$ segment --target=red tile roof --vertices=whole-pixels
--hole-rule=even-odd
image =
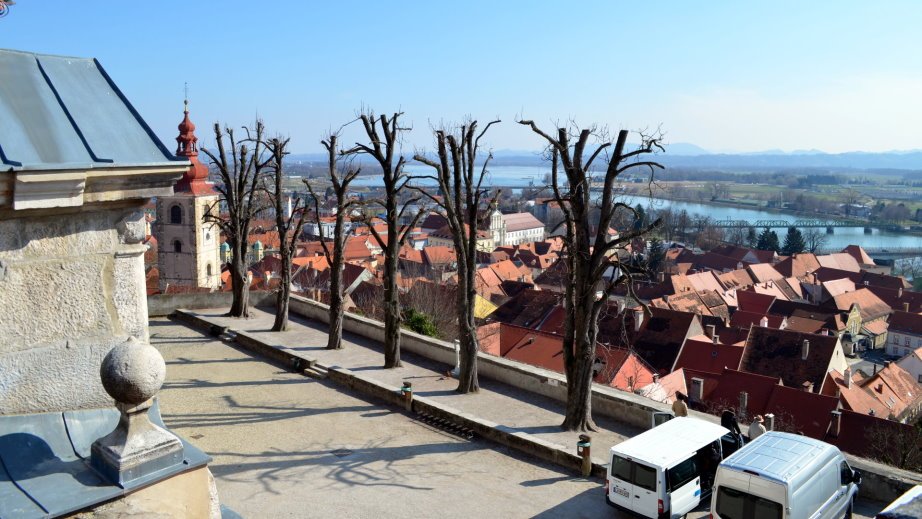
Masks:
[[[754,327],[750,331],[741,363],[741,369],[748,372],[774,377],[781,378],[786,386],[801,389],[804,383],[812,383],[814,392],[819,392],[825,380],[827,369],[837,352],[838,338],[834,336],[818,335],[770,328]],[[802,355],[804,341],[810,341],[806,359]]]
[[[744,349],[740,346],[721,344],[716,344],[711,341],[688,339],[684,345],[675,365],[676,369],[686,368],[700,371],[715,372],[720,372],[725,368],[738,370]]]
[[[922,336],[922,314],[918,313],[913,313],[901,311],[895,311],[890,315],[889,322],[889,330],[910,334]]]

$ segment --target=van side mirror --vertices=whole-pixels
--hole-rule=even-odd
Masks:
[[[860,472],[856,470],[852,470],[852,475],[851,482],[857,485],[861,485],[862,477]]]

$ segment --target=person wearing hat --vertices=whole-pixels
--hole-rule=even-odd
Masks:
[[[764,420],[761,415],[756,415],[753,420],[749,427],[748,433],[750,441],[754,440],[759,436],[765,433],[766,429],[763,424]]]

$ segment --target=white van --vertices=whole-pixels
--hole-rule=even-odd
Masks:
[[[689,417],[679,417],[667,421],[641,434],[631,438],[611,448],[610,463],[607,479],[606,500],[609,505],[650,518],[681,517],[698,506],[708,493],[709,484],[702,490],[702,479],[709,481],[721,458],[721,437],[730,432],[725,428],[710,422]]]
[[[718,468],[711,504],[712,518],[733,519],[816,519],[851,517],[854,499],[860,484],[860,473],[851,469],[839,449],[827,443],[804,436],[778,432],[767,432],[723,461]]]

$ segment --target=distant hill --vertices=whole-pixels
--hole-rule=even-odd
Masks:
[[[712,153],[693,144],[685,143],[674,143],[666,146],[666,152],[657,154],[657,160],[666,166],[739,171],[754,170],[811,168],[841,170],[922,170],[922,150],[915,150],[880,152],[852,152],[832,154],[813,149],[784,152],[779,150],[751,153]],[[493,164],[499,166],[538,166],[543,164],[543,158],[539,150],[495,150]],[[290,154],[289,161],[317,162],[322,163],[327,159],[324,153]],[[633,149],[637,144],[629,145],[629,149]]]

